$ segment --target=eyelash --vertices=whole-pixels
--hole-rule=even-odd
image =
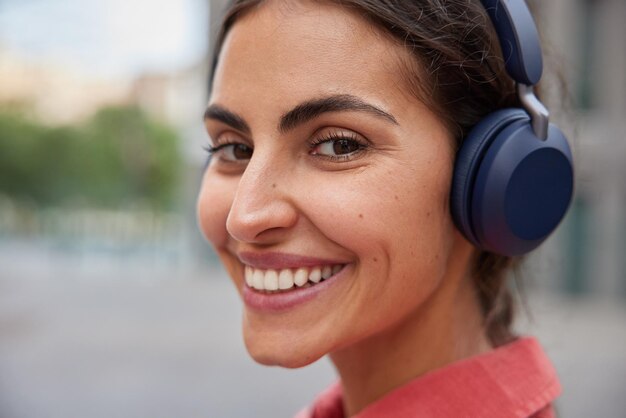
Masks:
[[[215,153],[228,146],[233,145],[237,145],[237,143],[235,142],[224,142],[224,143],[213,146],[214,145],[206,145],[202,147],[209,155],[210,159]]]
[[[207,152],[208,156],[207,162],[210,162],[214,155],[216,155],[220,151],[230,146],[234,147],[238,145],[243,145],[247,147],[248,145],[238,141],[231,139],[227,139],[216,145],[206,145],[202,148]],[[232,161],[228,160],[228,162],[236,162]]]

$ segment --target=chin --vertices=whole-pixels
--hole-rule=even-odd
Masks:
[[[268,341],[271,337],[267,337],[254,338],[247,335],[244,331],[244,338],[246,349],[253,360],[260,364],[268,366],[278,366],[291,369],[301,368],[310,364],[318,360],[326,354],[321,350],[308,350],[301,347],[295,347],[289,344],[282,343],[273,338],[274,341]]]

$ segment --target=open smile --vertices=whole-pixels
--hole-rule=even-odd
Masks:
[[[312,267],[302,267],[295,269],[266,269],[256,268],[249,266],[245,266],[245,281],[248,286],[258,291],[264,291],[267,293],[275,293],[289,291],[294,288],[310,287],[330,278],[338,273],[344,268],[345,264],[337,264],[333,265],[324,265]]]
[[[346,260],[336,260],[282,253],[241,252],[236,255],[244,267],[245,282],[242,289],[243,299],[247,306],[259,311],[272,312],[283,311],[317,298],[350,272],[352,264]]]

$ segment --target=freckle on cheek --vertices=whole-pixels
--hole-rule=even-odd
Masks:
[[[276,183],[273,183],[272,186],[272,188],[276,188]]]
[[[373,259],[374,262],[377,262],[378,260],[375,256]]]
[[[358,214],[359,218],[363,218],[363,214],[359,214],[359,216]]]

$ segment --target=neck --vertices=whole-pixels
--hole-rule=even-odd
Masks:
[[[395,327],[331,354],[331,358],[342,380],[345,416],[351,416],[394,389],[427,372],[459,360],[487,351],[491,348],[483,326],[483,318],[471,278],[467,273],[471,257],[471,251],[467,252],[464,262],[465,268],[460,268],[456,271],[450,271],[442,281],[441,286],[430,296],[428,300]]]

